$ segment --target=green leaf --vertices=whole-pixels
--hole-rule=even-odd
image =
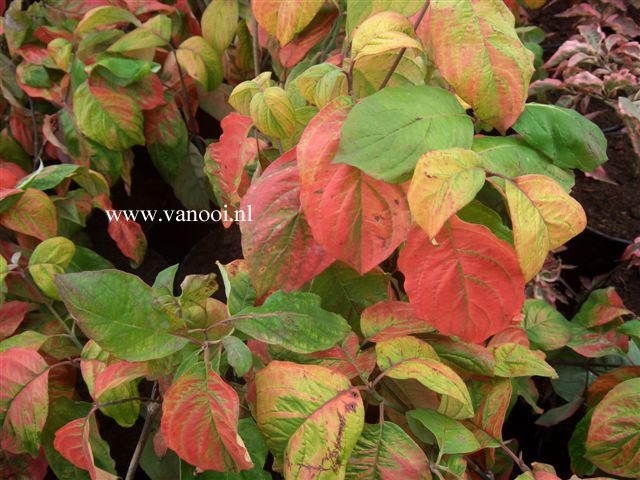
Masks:
[[[363,275],[349,267],[339,262],[335,262],[323,272],[308,283],[304,290],[317,294],[322,298],[322,308],[342,316],[355,328],[362,312],[366,308],[380,301],[388,300],[389,294],[389,278],[383,271],[375,269]]]
[[[70,262],[65,271],[68,273],[72,273],[84,271],[90,271],[110,269],[114,266],[107,260],[95,252],[85,247],[80,246],[76,246],[75,252]]]
[[[543,300],[530,299],[525,301],[523,309],[525,314],[522,324],[533,346],[547,351],[554,350],[564,347],[571,340],[571,331],[569,323],[561,313]]]
[[[463,148],[470,148],[473,140],[473,124],[453,94],[441,88],[425,86],[406,86],[404,87],[385,89],[366,98],[356,105],[349,114],[341,132],[340,148],[333,162],[356,166],[371,176],[382,180],[399,183],[409,178],[420,156],[432,150],[441,150],[458,147]]]
[[[56,282],[61,297],[67,308],[85,334],[96,341],[102,348],[125,360],[134,361],[142,361],[164,357],[179,350],[186,344],[186,340],[170,334],[185,326],[181,321],[167,312],[156,308],[153,303],[154,297],[152,289],[136,276],[115,270],[101,270],[103,271],[75,273],[58,276]]]
[[[480,449],[481,447],[472,432],[467,429],[461,422],[442,415],[434,410],[421,409],[412,410],[407,413],[407,418],[411,427],[414,432],[416,423],[428,429],[434,436],[438,444],[440,450],[439,455],[448,454],[460,454],[473,452]]]
[[[56,275],[64,273],[65,269],[69,264],[74,256],[76,247],[73,242],[63,237],[54,237],[44,241],[38,245],[30,257],[28,269],[31,276],[38,287],[49,297],[60,301],[60,298],[54,280]]]
[[[490,229],[496,237],[513,245],[513,233],[503,222],[499,214],[479,201],[476,199],[458,211],[457,215],[460,219],[466,222],[483,225]]]
[[[79,128],[84,135],[104,146],[113,150],[125,150],[135,145],[141,145],[145,143],[143,132],[143,117],[138,105],[129,97],[103,87],[90,88],[85,81],[74,93],[73,108]]]
[[[545,356],[543,352],[531,350],[519,344],[513,343],[504,343],[494,348],[494,355],[496,362],[495,371],[495,375],[509,378],[513,377],[534,376],[541,376],[545,377],[558,378],[558,376],[554,369],[545,361]]]
[[[431,480],[429,463],[424,452],[404,430],[394,423],[388,422],[382,422],[378,424],[365,424],[361,435],[353,451],[347,467],[345,480],[394,480],[401,476],[407,480]]]
[[[67,164],[48,165],[42,169],[37,171],[33,174],[26,177],[19,183],[19,188],[24,188],[28,187],[40,190],[46,190],[54,188],[64,180],[72,177],[84,170],[81,165]]]
[[[236,337],[230,336],[222,338],[222,343],[225,349],[228,363],[234,368],[236,375],[240,377],[244,375],[248,372],[252,365],[253,358],[251,352],[244,342]]]
[[[585,171],[591,171],[607,161],[607,141],[599,127],[574,110],[555,106],[532,103],[526,105],[525,110],[512,128],[521,135],[526,143],[548,156],[555,165],[565,168],[575,168]]]
[[[294,292],[287,293],[279,291],[273,294],[259,307],[248,307],[229,319],[238,330],[256,339],[269,344],[278,345],[297,353],[311,353],[328,349],[338,343],[346,337],[350,331],[349,325],[341,316],[322,309],[320,297],[312,293]]]
[[[634,378],[621,383],[614,387],[594,409],[586,441],[586,458],[604,471],[611,474],[631,478],[638,478],[640,474],[640,378]]]
[[[98,58],[95,63],[88,67],[89,71],[94,71],[100,74],[104,78],[117,85],[125,87],[141,80],[148,75],[159,71],[161,67],[159,63],[137,59],[103,55]]]
[[[555,166],[552,161],[542,153],[529,146],[524,140],[516,137],[481,136],[474,138],[472,149],[481,156],[483,167],[491,172],[496,173],[512,178],[528,174],[540,174],[545,175],[557,181],[568,193],[575,183],[573,172]]]

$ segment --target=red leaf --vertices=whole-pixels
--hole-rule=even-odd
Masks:
[[[108,228],[108,233],[118,246],[122,253],[137,264],[141,264],[145,254],[147,246],[147,241],[144,233],[140,225],[135,222],[122,218],[119,220],[110,222]]]
[[[258,298],[278,289],[289,291],[298,289],[319,274],[334,261],[316,242],[302,213],[300,202],[300,183],[295,156],[295,150],[290,150],[268,167],[260,178],[254,182],[242,201],[241,210],[246,212],[251,207],[253,220],[240,223],[243,252]]]
[[[259,149],[266,148],[266,143],[253,137],[248,137],[252,124],[251,118],[233,112],[222,119],[221,124],[223,131],[219,141],[210,144],[205,155],[205,171],[222,206],[227,205],[233,212],[239,205],[250,184],[250,179],[244,168],[256,159]],[[232,222],[225,222],[225,227],[229,226]]]
[[[199,363],[183,374],[169,389],[164,396],[161,430],[167,446],[174,451],[184,460],[202,470],[235,471],[249,469],[253,466],[247,451],[237,432],[237,427],[239,416],[239,399],[234,389],[224,382],[222,378],[202,363]]]
[[[398,266],[405,276],[405,288],[416,313],[444,334],[457,336],[464,341],[478,343],[509,326],[511,320],[520,310],[524,301],[524,280],[514,251],[507,243],[498,239],[484,226],[466,223],[453,216],[431,243],[423,230],[416,226],[411,230],[406,244],[399,256]]]
[[[55,432],[54,448],[66,459],[78,468],[88,471],[90,476],[91,480],[116,480],[118,477],[96,467],[91,447],[91,439],[98,435],[97,426],[92,413],[87,417],[76,418]]]
[[[367,340],[374,343],[416,333],[425,333],[433,331],[432,327],[416,315],[412,306],[408,302],[394,301],[383,301],[366,308],[362,313],[360,323],[361,330]]]
[[[40,436],[46,420],[48,411],[48,379],[49,367],[42,357],[36,351],[22,348],[11,348],[0,353],[0,423],[2,427],[1,441],[3,449],[13,453],[29,453],[34,457],[40,449]]]
[[[313,118],[305,130],[297,148],[299,169],[301,180],[301,199],[302,207],[315,239],[331,255],[349,265],[363,275],[388,257],[405,238],[409,227],[410,217],[405,193],[399,185],[393,185],[370,177],[359,169],[348,165],[331,163],[339,147],[340,131],[350,108],[334,103],[326,106]]]
[[[148,368],[146,362],[136,362],[120,361],[109,366],[103,371],[96,376],[93,388],[93,394],[94,398],[99,399],[104,392],[117,387],[137,378],[146,376],[148,372]]]
[[[14,333],[17,328],[22,322],[24,320],[25,316],[33,307],[30,303],[19,301],[8,301],[0,305],[0,339],[4,339]]]
[[[302,32],[291,42],[279,50],[279,54],[280,62],[284,68],[291,68],[301,61],[311,49],[328,35],[338,14],[338,10],[331,10],[324,14],[320,12],[306,29]]]

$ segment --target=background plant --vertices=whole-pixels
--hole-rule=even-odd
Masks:
[[[522,479],[558,478],[552,465],[524,462],[514,441],[503,437],[503,424],[517,402],[527,402],[545,426],[582,414],[569,447],[574,474],[586,477],[600,472],[630,478],[638,476],[638,347],[638,323],[613,289],[593,289],[569,321],[543,299],[525,299],[525,288],[549,291],[540,275],[549,254],[583,230],[587,222],[581,206],[570,197],[574,169],[592,170],[606,162],[606,141],[598,127],[571,109],[526,102],[534,57],[517,35],[512,14],[501,1],[357,2],[216,1],[193,9],[189,3],[129,2],[91,6],[62,1],[23,7],[12,1],[4,18],[5,57],[3,155],[12,180],[2,190],[2,318],[0,414],[3,476],[42,479],[48,466],[60,478],[116,479],[108,444],[101,439],[98,419],[104,414],[126,428],[144,416],[144,426],[126,476],[132,479],[139,465],[152,478],[272,478],[272,473],[289,479],[508,478],[515,467]],[[177,265],[160,272],[152,286],[117,269],[85,246],[76,230],[65,230],[66,200],[85,195],[88,203],[71,202],[86,217],[94,206],[107,209],[109,186],[128,179],[128,170],[141,144],[185,206],[209,206],[210,197],[230,211],[252,205],[255,221],[241,224],[243,258],[219,267],[227,303],[211,298],[218,287],[214,274],[187,276],[176,286]],[[145,250],[139,226],[128,225],[114,237],[128,257],[138,263]],[[199,134],[201,110],[221,120],[222,136],[210,143]],[[54,204],[47,222],[33,221],[43,210],[29,196]]]

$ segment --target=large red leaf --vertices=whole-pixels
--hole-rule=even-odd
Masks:
[[[323,108],[311,121],[305,130],[297,148],[299,169],[301,181],[301,201],[304,212],[316,240],[330,254],[364,274],[386,259],[405,238],[409,227],[410,217],[405,193],[399,185],[394,185],[372,178],[357,168],[343,164],[333,164],[332,160],[337,153],[340,141],[340,131],[351,107],[333,103]]]
[[[40,449],[40,436],[46,420],[48,411],[48,379],[49,367],[43,358],[34,350],[19,348],[10,348],[0,354],[0,425],[2,426],[1,439],[2,448],[12,453],[29,453],[35,457]]]
[[[182,459],[203,470],[234,471],[249,469],[254,467],[242,440],[237,433],[237,427],[239,416],[239,401],[237,393],[222,378],[200,361],[181,376],[169,389],[164,397],[161,427],[162,434],[168,447],[176,452]]]
[[[254,182],[242,201],[241,210],[247,211],[251,207],[253,220],[240,223],[243,252],[254,285],[259,298],[268,293],[280,289],[289,291],[298,289],[319,274],[333,262],[333,258],[324,251],[314,239],[311,230],[303,216],[300,201],[300,183],[295,155],[295,150],[291,150],[269,166],[258,180]]]
[[[410,232],[406,245],[400,253],[398,266],[405,276],[405,288],[416,313],[444,334],[455,335],[468,342],[480,342],[507,327],[513,318],[520,310],[524,301],[524,280],[514,251],[507,243],[498,239],[484,226],[466,223],[453,216],[431,243],[424,230],[416,226]]]
[[[87,417],[82,417],[71,421],[55,432],[54,448],[66,459],[78,468],[88,471],[90,476],[91,480],[116,480],[118,477],[97,467],[96,467],[91,446],[92,440],[99,435],[95,419],[92,413]]]

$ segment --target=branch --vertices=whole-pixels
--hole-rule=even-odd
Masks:
[[[253,15],[252,20],[253,33],[252,38],[252,51],[254,67],[254,77],[257,77],[260,73],[260,56],[259,37],[257,21]]]
[[[187,90],[184,78],[184,74],[182,68],[178,59],[177,54],[175,48],[172,48],[179,76],[181,87],[182,92],[184,99],[186,114],[187,118],[188,128],[192,137],[196,132],[196,124],[195,119],[192,112],[190,108],[190,104]]]
[[[36,171],[40,163],[39,145],[38,132],[34,106],[32,98],[28,95],[28,99],[30,110],[30,114],[32,123],[33,139],[33,147],[34,151],[33,156],[33,170]]]
[[[406,51],[406,47],[403,47],[399,52],[395,59],[393,64],[391,68],[380,86],[379,90],[381,90],[387,85],[402,59]],[[425,15],[429,5],[429,0],[425,0],[425,1],[416,20],[414,24],[414,31],[417,30]]]
[[[134,480],[139,462],[149,436],[151,432],[151,428],[153,424],[153,420],[155,416],[160,409],[160,405],[157,403],[151,403],[147,405],[147,413],[141,433],[129,465],[125,479],[126,480]],[[157,381],[152,388],[151,398],[155,397],[157,386]]]

